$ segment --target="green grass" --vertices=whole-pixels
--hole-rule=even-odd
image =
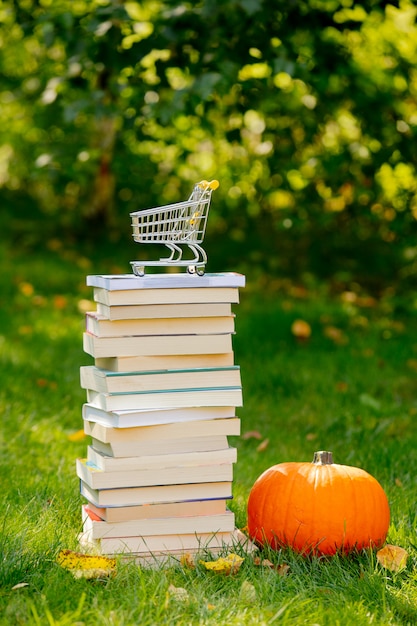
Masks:
[[[406,569],[398,574],[381,569],[373,552],[326,559],[306,559],[286,551],[263,554],[275,564],[290,566],[285,577],[276,569],[257,566],[247,557],[236,576],[217,576],[198,565],[195,570],[179,566],[149,571],[129,562],[119,562],[116,576],[108,580],[76,580],[55,563],[59,549],[76,549],[81,515],[74,459],[84,454],[87,440],[74,441],[70,436],[82,427],[80,410],[85,395],[79,386],[79,366],[92,361],[82,350],[83,310],[81,301],[92,297],[85,285],[85,274],[129,270],[122,251],[118,260],[103,251],[92,261],[51,241],[45,249],[26,257],[16,249],[0,248],[2,275],[0,283],[0,409],[2,417],[0,440],[0,624],[78,625],[231,624],[334,625],[417,624],[416,524],[417,476],[416,433],[417,322],[411,297],[400,301],[390,289],[377,303],[352,296],[331,295],[328,287],[313,285],[304,292],[288,283],[256,283],[250,279],[237,308],[235,345],[236,362],[241,364],[245,406],[238,412],[242,420],[242,437],[231,440],[238,448],[232,505],[240,527],[246,524],[246,503],[251,484],[266,467],[286,460],[310,461],[316,449],[332,449],[336,463],[361,466],[377,478],[388,494],[392,517],[388,541],[406,549],[410,555]],[[313,330],[309,341],[298,343],[291,333],[291,324],[297,318],[306,320]],[[187,599],[178,599],[169,590],[171,585],[186,589]],[[260,438],[244,436],[254,430]]]

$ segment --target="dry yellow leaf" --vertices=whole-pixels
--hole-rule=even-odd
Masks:
[[[187,567],[191,569],[195,569],[195,561],[193,557],[190,553],[186,553],[181,556],[180,561],[180,562],[183,567]]]
[[[185,588],[181,587],[177,587],[172,584],[170,584],[168,588],[168,594],[173,598],[182,602],[188,602],[189,598],[189,594],[187,590]]]
[[[266,438],[257,446],[256,451],[259,452],[265,451],[269,444],[269,438]]]
[[[251,431],[246,431],[246,432],[242,434],[242,439],[247,440],[253,438],[258,440],[262,439],[262,436],[260,432],[255,430]]]
[[[384,548],[380,549],[377,553],[377,560],[384,568],[394,572],[397,572],[405,568],[407,563],[408,555],[407,551],[400,547],[388,544]]]
[[[86,435],[83,429],[76,431],[68,435],[68,440],[72,442],[78,442],[83,440],[86,436]]]
[[[58,564],[72,573],[75,578],[99,578],[108,577],[114,574],[116,570],[116,560],[105,556],[93,555],[76,552],[69,550],[62,550],[58,555],[57,560]]]
[[[232,553],[225,557],[221,557],[214,561],[204,561],[200,560],[200,562],[207,570],[216,572],[216,573],[229,575],[237,573],[244,560],[244,558]]]
[[[256,603],[257,599],[257,595],[256,590],[253,584],[246,580],[245,579],[242,583],[239,593],[239,599],[250,604]]]
[[[291,331],[294,336],[300,341],[307,341],[310,337],[312,332],[311,327],[305,320],[297,319],[292,323],[291,327]]]

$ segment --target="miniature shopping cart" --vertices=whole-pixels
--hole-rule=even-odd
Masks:
[[[216,179],[210,182],[202,181],[196,184],[188,200],[170,205],[137,211],[130,214],[132,220],[133,238],[135,242],[142,243],[163,244],[172,252],[169,257],[151,261],[131,261],[133,272],[138,276],[144,276],[146,266],[186,266],[189,273],[203,275],[207,261],[207,254],[200,245],[204,237],[212,192],[220,186]],[[192,259],[183,259],[183,246],[187,246],[194,255]]]

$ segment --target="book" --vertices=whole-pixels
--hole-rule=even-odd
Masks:
[[[231,406],[210,407],[187,407],[160,409],[134,410],[126,410],[106,411],[86,402],[82,408],[82,416],[84,420],[95,422],[108,426],[120,428],[157,425],[178,422],[186,422],[216,419],[235,417],[235,407]]]
[[[199,317],[195,318],[189,317],[173,318],[133,319],[128,319],[112,321],[95,312],[86,312],[86,331],[99,337],[114,337],[156,335],[211,334],[234,333],[235,315],[218,317]]]
[[[116,356],[112,357],[95,358],[95,364],[98,368],[122,372],[166,369],[192,368],[211,367],[225,367],[234,365],[234,355],[232,351],[227,353],[213,354],[194,354],[186,355],[182,354],[178,355],[153,355],[120,357]]]
[[[212,557],[224,555],[224,549],[236,551],[237,549],[249,554],[257,552],[257,548],[244,533],[235,528],[230,538],[220,546],[215,546],[211,545],[208,550],[202,546],[197,548],[162,550],[153,550],[152,552],[133,554],[129,554],[129,560],[133,560],[142,568],[167,567],[177,566],[184,556],[193,563],[197,564],[199,560],[207,558],[207,551]],[[85,534],[81,533],[79,537],[80,545],[86,550],[93,550],[98,553],[102,552],[100,546],[101,540],[88,539],[88,533]]]
[[[188,517],[217,515],[225,513],[229,499],[217,499],[199,500],[184,502],[173,502],[157,504],[149,504],[134,506],[108,507],[104,508],[96,506],[90,502],[88,504],[88,509],[100,519],[109,523],[151,519],[156,518],[169,518]]]
[[[108,456],[121,457],[128,457],[144,455],[161,455],[175,453],[200,452],[220,450],[226,448],[228,444],[227,436],[223,435],[214,435],[216,436],[189,437],[185,437],[178,439],[163,439],[155,441],[141,441],[113,442],[106,443],[92,437],[91,444],[94,449]]]
[[[232,352],[232,333],[197,335],[162,335],[122,337],[98,337],[90,333],[83,332],[83,348],[86,353],[96,358],[123,356],[144,356],[194,354],[216,354]]]
[[[222,368],[207,368],[185,369],[163,370],[122,373],[105,370],[92,366],[81,366],[80,371],[80,384],[82,388],[108,394],[119,393],[129,393],[157,391],[187,390],[191,385],[195,388],[208,388],[241,387],[240,370],[239,366],[234,366]]]
[[[88,505],[82,505],[82,513],[83,531],[89,534],[92,539],[132,537],[168,535],[179,534],[234,532],[234,513],[228,510],[218,514],[181,517],[171,517],[151,518],[112,523],[101,520]]]
[[[162,304],[148,305],[144,304],[134,305],[123,305],[109,306],[100,302],[96,302],[96,313],[111,321],[138,319],[145,320],[145,319],[176,318],[226,317],[232,316],[232,308],[231,303],[190,303]]]
[[[84,420],[84,433],[104,443],[118,443],[122,444],[133,443],[145,443],[178,440],[184,438],[203,438],[217,436],[235,436],[240,434],[240,419],[236,417],[208,420],[201,420],[189,423],[175,423],[129,428],[116,428],[108,427],[96,422],[91,422]]]
[[[210,288],[245,287],[245,276],[241,274],[233,272],[222,272],[220,273],[205,273],[202,277],[195,274],[181,273],[170,273],[148,274],[140,278],[134,274],[102,275],[88,275],[85,283],[89,286],[117,291],[124,290],[157,290],[170,288],[179,289]]]
[[[109,306],[116,305],[135,305],[144,304],[148,305],[157,304],[176,304],[185,303],[189,304],[218,303],[226,303],[235,304],[239,302],[239,289],[235,287],[197,287],[193,284],[194,289],[173,288],[155,289],[130,289],[113,291],[100,287],[94,287],[93,292],[93,298],[95,302],[101,303]]]
[[[175,452],[159,455],[145,455],[130,457],[115,457],[106,455],[98,451],[91,446],[87,446],[87,463],[105,472],[127,472],[156,469],[155,471],[166,468],[173,468],[174,474],[176,468],[181,466],[192,467],[200,465],[207,465],[235,463],[237,459],[237,450],[233,447],[228,447],[212,451],[208,451],[180,453]]]
[[[84,497],[91,503],[98,507],[108,507],[138,505],[201,500],[206,499],[228,499],[232,497],[232,481],[195,483],[152,486],[131,487],[104,489],[95,489],[88,486],[84,481],[80,480],[80,493]]]
[[[187,552],[191,550],[211,551],[214,548],[230,547],[234,544],[232,532],[178,534],[164,535],[148,535],[140,537],[126,537],[116,538],[106,537],[96,540],[91,536],[91,532],[87,532],[83,533],[84,537],[81,541],[85,545],[89,545],[95,548],[99,553],[108,555],[128,553],[137,555],[142,554],[153,555],[154,553],[180,551]]]
[[[241,387],[219,387],[215,388],[200,388],[148,391],[143,391],[132,393],[101,393],[91,389],[86,390],[87,398],[87,402],[107,411],[122,409],[133,409],[140,408],[144,409],[155,408],[168,408],[198,406],[219,406],[232,405],[237,407],[243,405],[242,391]]]
[[[98,468],[87,460],[78,458],[76,462],[76,471],[79,478],[92,489],[106,489],[136,487],[148,487],[158,485],[185,484],[211,482],[233,481],[233,463],[202,465],[184,466],[118,471],[105,471]]]

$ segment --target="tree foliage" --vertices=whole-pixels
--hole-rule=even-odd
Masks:
[[[1,106],[0,191],[5,199],[20,194],[58,227],[81,231],[93,220],[116,232],[125,222],[129,211],[184,199],[197,179],[217,177],[222,183],[210,217],[210,232],[230,261],[243,257],[274,272],[315,272],[353,276],[358,272],[389,279],[413,276],[417,270],[416,223],[417,214],[416,137],[417,121],[417,10],[412,1],[354,0],[232,0],[227,2],[158,0],[131,1],[113,0],[6,0],[0,3],[1,37]]]

